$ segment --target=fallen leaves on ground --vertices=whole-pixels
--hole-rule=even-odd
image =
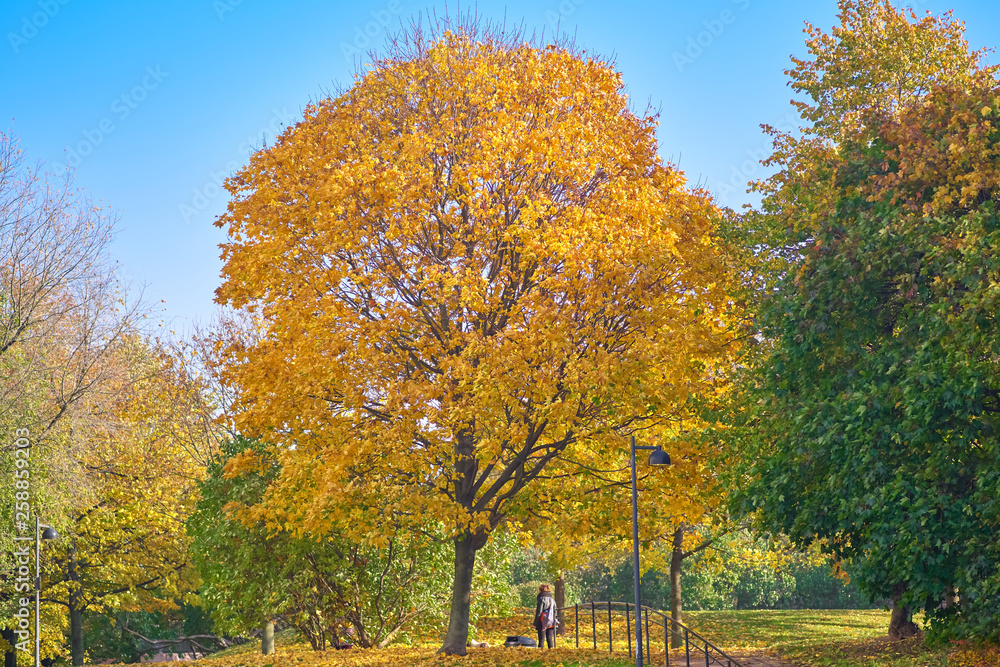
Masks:
[[[949,655],[948,667],[995,667],[1000,666],[1000,646],[976,646],[963,642],[956,642],[957,648]]]
[[[957,642],[940,648],[927,647],[920,637],[900,642],[889,642],[885,636],[889,613],[881,610],[793,610],[785,611],[748,611],[692,612],[685,615],[685,622],[733,657],[754,657],[752,664],[778,664],[775,655],[802,667],[1000,667],[1000,647]],[[223,656],[199,660],[193,667],[390,667],[410,665],[433,667],[476,667],[499,666],[546,667],[627,667],[633,664],[625,650],[628,644],[623,621],[614,623],[614,655],[607,651],[607,620],[592,619],[589,613],[579,615],[581,649],[576,649],[576,628],[570,615],[566,620],[566,634],[557,638],[557,649],[503,648],[503,640],[510,635],[536,636],[530,624],[530,609],[508,618],[481,619],[470,638],[490,643],[490,648],[469,648],[467,657],[437,655],[440,637],[422,637],[418,646],[382,649],[313,652],[306,643],[285,632],[279,634],[277,654],[269,656],[260,655],[257,641],[228,650]],[[671,651],[671,664],[683,664],[684,649]],[[649,665],[663,664],[663,650],[653,651]],[[595,624],[598,636],[598,650],[592,649]],[[692,663],[703,656],[692,654]]]
[[[467,657],[438,655],[432,647],[397,647],[379,650],[352,649],[314,652],[306,644],[278,648],[275,654],[265,656],[258,653],[248,653],[217,658],[207,658],[196,661],[197,667],[395,667],[409,665],[418,665],[426,667],[447,667],[460,665],[464,667],[511,666],[536,667],[625,667],[632,663],[623,653],[612,656],[605,651],[563,648],[544,650],[524,648],[490,648],[470,649]]]

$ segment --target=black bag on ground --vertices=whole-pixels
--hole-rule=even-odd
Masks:
[[[533,648],[537,647],[536,640],[529,637],[519,636],[507,636],[504,646],[507,647],[529,647]]]

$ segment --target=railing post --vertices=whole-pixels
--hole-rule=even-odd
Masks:
[[[579,605],[578,603],[574,605],[574,621],[576,640],[576,648],[579,648],[579,622],[578,618],[579,614]]]
[[[653,646],[649,646],[654,642],[649,641],[649,607],[643,607],[642,610],[643,615],[646,617],[646,663],[647,665],[652,662],[652,659],[649,652],[653,650]]]
[[[665,667],[669,667],[669,636],[670,638],[669,625],[670,619],[664,615],[664,625]]]
[[[630,620],[630,609],[629,604],[630,603],[626,602],[626,623],[627,627],[628,647],[628,654],[631,659],[632,656],[632,634]]]
[[[595,603],[592,599],[591,607],[592,605],[592,625],[593,647],[595,651],[597,647],[596,638],[596,612]]]
[[[709,646],[707,641],[706,640],[705,647],[705,663],[706,667],[710,667],[709,654]]]
[[[686,659],[687,667],[690,667],[690,652],[689,635],[687,627],[684,630],[684,641],[685,645]]]
[[[612,619],[612,613],[611,604],[609,601],[608,610],[609,636],[609,652],[613,654],[613,642]]]

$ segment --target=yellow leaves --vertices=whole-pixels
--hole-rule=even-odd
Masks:
[[[231,479],[236,477],[243,472],[255,471],[261,472],[263,463],[258,458],[254,452],[249,450],[241,453],[234,456],[227,461],[224,467],[224,477]]]
[[[74,520],[58,527],[62,537],[47,547],[61,555],[49,561],[62,568],[47,586],[51,597],[65,599],[73,592],[81,604],[96,609],[103,605],[150,609],[160,604],[171,605],[157,597],[181,595],[189,583],[179,571],[186,558],[183,522],[193,504],[193,484],[203,471],[196,456],[211,454],[211,430],[205,428],[207,407],[197,382],[187,374],[180,359],[160,346],[137,337],[123,339],[114,353],[118,372],[107,379],[102,389],[114,398],[102,413],[95,413],[73,443],[73,453],[82,469],[75,477]],[[157,594],[134,589],[142,583],[157,585]],[[68,552],[73,551],[77,572],[70,573]]]
[[[613,655],[604,650],[577,649],[558,646],[552,650],[508,649],[503,647],[502,628],[488,637],[489,648],[469,648],[467,657],[438,655],[435,648],[421,646],[366,650],[358,648],[342,651],[328,650],[321,652],[311,651],[307,645],[279,646],[275,654],[266,656],[260,654],[258,643],[252,643],[255,649],[224,657],[202,659],[191,664],[208,667],[271,667],[275,665],[309,667],[397,667],[403,665],[416,665],[430,667],[484,667],[526,665],[557,667],[572,665],[585,665],[592,667],[620,665],[624,655],[621,651]],[[534,633],[527,619],[517,619],[518,632]],[[560,637],[559,644],[565,641]]]
[[[990,136],[989,122],[977,123],[977,113],[989,113],[989,104],[995,94],[995,83],[969,85],[966,89],[936,87],[926,95],[924,104],[906,109],[897,122],[889,123],[883,130],[884,137],[890,145],[888,156],[899,163],[897,173],[876,176],[869,187],[871,201],[891,194],[893,203],[899,202],[916,217],[967,210],[974,206],[983,192],[995,189],[1000,182],[999,151]]]
[[[434,43],[381,60],[340,97],[307,108],[304,121],[255,158],[233,181],[233,203],[219,223],[229,229],[220,302],[256,308],[263,320],[259,339],[226,346],[226,379],[240,391],[235,420],[240,431],[263,434],[285,453],[282,479],[267,502],[276,517],[318,531],[346,523],[349,530],[377,532],[372,509],[418,523],[432,516],[457,530],[485,528],[500,516],[522,516],[538,498],[528,484],[544,465],[569,475],[561,455],[586,459],[623,439],[614,430],[636,415],[656,426],[686,412],[688,395],[713,388],[703,371],[724,357],[722,330],[727,313],[725,267],[710,239],[716,212],[704,192],[686,192],[683,175],[664,167],[655,153],[654,120],[630,114],[618,72],[560,48],[545,50],[452,32]],[[342,502],[365,504],[359,516],[329,515]],[[253,467],[249,456],[230,463],[227,477]],[[473,484],[461,471],[474,460]]]
[[[966,641],[955,642],[957,647],[948,657],[948,666],[953,667],[989,667],[1000,664],[1000,647],[988,645],[975,646]]]

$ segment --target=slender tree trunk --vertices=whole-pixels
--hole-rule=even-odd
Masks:
[[[912,615],[909,606],[901,606],[900,601],[902,597],[903,590],[897,588],[892,599],[893,604],[891,614],[888,632],[888,637],[890,641],[897,641],[915,636],[919,633],[919,628],[916,624],[912,622]]]
[[[13,629],[4,629],[0,631],[0,637],[1,637],[10,644],[11,648],[5,655],[4,662],[4,667],[17,667],[17,652],[15,645],[17,641],[15,633]]]
[[[80,597],[79,587],[75,587],[68,597],[70,628],[72,665],[75,667],[84,665],[84,641],[82,619],[82,601]],[[75,544],[71,544],[69,551],[68,580],[79,583],[79,575],[77,568]]]
[[[557,608],[559,609],[557,618],[558,618],[557,632],[560,636],[565,634],[565,610],[563,609],[566,605],[565,582],[564,572],[561,568],[557,573],[555,584],[554,597]]]
[[[467,534],[455,540],[454,580],[448,630],[442,647],[437,653],[465,656],[467,651],[471,598],[471,588],[477,550],[485,544],[486,536],[473,536]]]
[[[263,625],[262,640],[262,655],[270,655],[275,652],[274,639],[274,622],[269,620]]]
[[[437,653],[465,656],[467,652],[471,599],[471,589],[477,551],[486,544],[490,532],[473,533],[466,530],[454,537],[455,551],[453,587],[448,629],[443,645]],[[454,497],[466,510],[472,510],[475,498],[475,485],[478,463],[475,453],[476,445],[473,426],[470,422],[455,433],[455,482]]]
[[[69,609],[70,627],[72,665],[75,667],[84,665],[84,640],[82,622],[82,610],[71,600]]]
[[[684,556],[683,549],[683,528],[677,528],[673,536],[673,541],[669,575],[670,583],[670,603],[671,619],[678,623],[682,623],[682,595],[681,582],[682,564]],[[683,643],[680,633],[671,631],[671,639],[670,643],[672,648],[680,648]],[[673,629],[678,629],[675,625]]]
[[[352,611],[349,617],[356,632],[356,636],[351,642],[359,645],[363,648],[370,648],[374,646],[374,642],[368,633],[364,618],[359,611]]]

